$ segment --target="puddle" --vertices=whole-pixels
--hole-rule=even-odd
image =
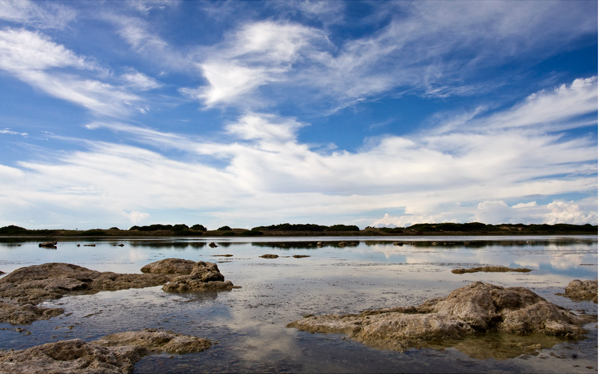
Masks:
[[[216,262],[226,279],[242,287],[228,292],[193,294],[169,294],[156,287],[68,297],[45,304],[64,307],[65,315],[46,321],[37,321],[19,331],[9,324],[0,324],[0,349],[22,349],[52,341],[77,338],[90,341],[111,333],[153,327],[207,338],[219,343],[202,353],[177,356],[163,355],[146,357],[136,364],[135,373],[229,372],[489,372],[590,372],[597,369],[597,323],[589,324],[588,340],[573,342],[533,336],[508,338],[492,335],[456,342],[443,341],[402,353],[365,346],[337,334],[309,334],[284,326],[308,314],[355,313],[368,309],[416,305],[430,298],[442,296],[473,281],[482,281],[504,286],[520,286],[529,288],[550,301],[566,308],[597,315],[597,305],[590,302],[577,303],[558,295],[572,279],[597,279],[597,237],[558,238],[554,237],[502,238],[435,238],[436,246],[419,238],[361,238],[357,246],[338,247],[339,242],[355,243],[357,238],[330,238],[277,238],[243,239],[229,238],[59,241],[57,249],[49,250],[36,247],[39,241],[23,240],[0,243],[0,270],[8,273],[20,267],[49,262],[68,262],[99,271],[138,273],[143,265],[169,257]],[[453,268],[500,266],[533,269],[528,273],[485,273],[451,274]],[[541,349],[521,350],[522,346],[533,346],[541,343]],[[275,259],[259,258],[268,253],[280,255]],[[206,244],[215,241],[218,248],[211,248]],[[393,241],[403,241],[403,246],[393,245]],[[320,248],[315,245],[319,240],[325,244]],[[96,247],[76,246],[94,243]],[[297,259],[293,255],[311,256]]]

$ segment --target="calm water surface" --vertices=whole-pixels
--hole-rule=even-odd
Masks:
[[[190,294],[169,294],[155,287],[68,297],[46,304],[62,306],[66,315],[47,321],[39,321],[23,327],[31,334],[11,330],[14,326],[1,324],[0,349],[22,349],[57,340],[79,338],[90,341],[111,333],[153,327],[208,338],[219,343],[205,352],[178,356],[160,355],[146,357],[136,364],[136,373],[233,372],[558,372],[597,372],[597,323],[588,324],[588,339],[576,342],[562,342],[531,356],[505,351],[498,337],[443,349],[412,349],[402,353],[371,348],[347,339],[343,335],[308,334],[284,326],[306,314],[352,313],[385,307],[417,305],[429,298],[447,295],[450,291],[475,281],[489,282],[497,285],[527,287],[554,303],[580,313],[597,314],[597,305],[589,302],[575,302],[557,295],[572,279],[597,279],[597,236],[574,237],[435,237],[436,245],[415,242],[423,238],[265,238],[255,239],[193,238],[98,240],[78,239],[58,242],[58,249],[38,249],[39,240],[0,239],[0,270],[8,273],[20,267],[51,262],[68,262],[99,271],[138,273],[143,265],[166,258],[178,258],[216,262],[226,278],[242,288],[226,292]],[[498,265],[534,269],[528,273],[478,273],[458,275],[450,273],[453,268]],[[357,246],[338,247],[338,241],[359,242]],[[258,256],[269,253],[280,255],[278,259],[263,259]],[[214,240],[220,247],[211,249],[207,244]],[[321,249],[313,245],[317,240],[326,243]],[[412,243],[394,247],[393,241]],[[310,255],[306,258],[293,258],[292,255]],[[233,257],[215,256],[230,253]],[[82,246],[94,242],[95,247]]]

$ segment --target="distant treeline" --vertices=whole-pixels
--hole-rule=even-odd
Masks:
[[[198,224],[190,226],[183,224],[155,224],[144,226],[133,226],[126,230],[120,230],[117,226],[109,229],[73,230],[43,229],[39,230],[30,230],[17,226],[11,225],[0,228],[0,235],[5,236],[170,236],[263,236],[422,236],[457,235],[597,235],[598,231],[597,225],[547,224],[500,224],[496,225],[473,222],[471,223],[451,223],[415,224],[405,228],[397,227],[370,227],[360,230],[358,226],[340,224],[329,226],[314,224],[292,224],[288,223],[266,226],[260,226],[250,229],[234,228],[223,226],[215,230],[208,230],[204,225]]]

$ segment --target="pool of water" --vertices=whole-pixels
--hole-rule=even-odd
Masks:
[[[218,343],[213,348],[197,354],[148,356],[137,363],[135,373],[165,372],[169,373],[198,372],[478,372],[592,372],[597,370],[597,323],[588,324],[588,339],[575,342],[544,342],[542,337],[531,337],[547,348],[531,355],[503,350],[499,337],[491,337],[433,349],[411,349],[405,352],[374,349],[352,341],[339,334],[311,334],[284,327],[307,314],[352,313],[385,307],[417,305],[427,299],[447,295],[450,291],[475,281],[489,282],[497,285],[527,287],[554,303],[580,313],[597,314],[597,305],[590,302],[575,302],[554,294],[562,291],[572,279],[597,279],[597,236],[572,237],[437,237],[430,239],[402,237],[368,238],[241,238],[83,239],[60,240],[56,249],[39,248],[37,244],[43,240],[0,239],[0,270],[7,273],[20,267],[51,262],[68,262],[99,271],[138,273],[143,265],[166,258],[216,262],[226,278],[241,288],[219,293],[169,294],[156,287],[67,297],[46,304],[65,308],[64,316],[23,326],[25,331],[16,331],[10,324],[0,324],[0,349],[22,349],[48,342],[76,338],[90,341],[111,333],[153,327],[208,338]],[[452,274],[452,268],[497,265],[533,269],[528,273],[488,273]],[[278,254],[276,259],[260,258],[264,254]],[[214,240],[218,248],[207,246]],[[292,255],[307,255],[311,257],[296,258]],[[315,245],[318,240],[324,243],[320,248]],[[348,245],[338,246],[344,240]]]

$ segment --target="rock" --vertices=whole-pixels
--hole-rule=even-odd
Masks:
[[[575,301],[592,301],[597,304],[598,300],[598,280],[586,280],[582,281],[577,279],[572,281],[571,281],[565,289],[565,293],[559,293],[556,295],[564,296],[569,298]]]
[[[20,324],[29,324],[38,320],[47,320],[51,318],[62,314],[64,310],[60,308],[50,308],[38,306],[31,304],[21,304],[8,300],[0,300],[0,321],[15,325]]]
[[[210,257],[233,257],[233,255],[231,254],[224,254],[220,255],[213,255]]]
[[[5,373],[38,374],[55,373],[75,374],[84,373],[105,374],[120,373],[133,373],[134,364],[148,352],[144,348],[124,347],[108,348],[94,344],[85,342],[79,339],[75,339],[45,344],[24,350],[0,353],[0,372]]]
[[[120,243],[122,244],[118,244],[119,247],[124,247],[124,244]]]
[[[0,322],[21,323],[30,323],[36,315],[40,319],[46,319],[57,314],[58,308],[53,312],[44,311],[40,312],[34,311],[31,307],[45,300],[57,299],[69,294],[94,293],[106,290],[117,290],[148,287],[164,284],[169,280],[169,276],[162,274],[121,274],[110,272],[99,272],[76,265],[63,263],[49,263],[20,268],[0,279],[0,297],[4,298],[6,306],[13,302],[26,309],[18,309],[23,316],[16,319],[8,317],[6,313],[0,313]]]
[[[142,347],[150,351],[158,352],[162,351],[167,353],[176,354],[196,353],[206,350],[212,346],[210,340],[187,335],[178,334],[170,331],[161,331],[154,329],[146,329],[139,331],[133,331],[117,333],[106,336],[92,343],[107,347],[126,346]]]
[[[56,248],[57,242],[45,242],[44,243],[40,243],[39,242],[38,247],[52,248]]]
[[[274,254],[265,254],[258,257],[270,259],[275,259],[279,257],[278,255]]]
[[[323,246],[323,242],[319,241],[318,243],[317,241],[317,247],[322,247]]]
[[[195,264],[191,274],[179,276],[173,279],[163,286],[163,290],[169,292],[188,292],[208,290],[230,290],[234,287],[231,281],[224,281],[224,277],[220,272],[217,265],[214,263],[200,261]]]
[[[309,255],[293,255],[294,258],[303,258],[310,257]]]
[[[5,274],[5,272],[1,271],[0,270],[0,275]]]
[[[403,246],[403,243],[401,242],[393,242],[393,245],[396,246]]]
[[[428,300],[418,307],[401,307],[362,312],[354,315],[331,315],[315,316],[296,321],[286,325],[303,331],[327,333],[342,333],[357,341],[374,347],[402,351],[410,347],[419,347],[435,341],[449,339],[458,340],[481,333],[495,333],[524,335],[534,333],[572,338],[581,338],[587,332],[581,326],[589,321],[547,301],[526,288],[518,287],[506,288],[480,282],[475,282],[469,285],[451,292],[447,297]]]
[[[160,274],[175,274],[186,275],[191,273],[195,265],[195,261],[189,260],[172,258],[168,258],[163,260],[157,261],[144,266],[140,269],[143,273]]]
[[[84,246],[93,247],[97,246],[95,245],[97,244],[84,244]]]
[[[465,269],[453,269],[451,272],[455,274],[473,273],[478,272],[529,272],[533,270],[525,268],[511,268],[500,266],[486,266],[484,267],[480,267]]]
[[[209,244],[209,247],[213,248],[217,248],[218,246],[216,243],[212,242]]]
[[[32,374],[63,373],[84,374],[133,373],[135,363],[148,354],[164,352],[174,354],[180,354],[200,352],[211,347],[210,341],[206,339],[164,331],[147,329],[139,331],[122,332],[110,335],[90,343],[77,339],[49,343],[24,350],[5,352],[0,353],[0,372],[5,373],[19,373]]]

